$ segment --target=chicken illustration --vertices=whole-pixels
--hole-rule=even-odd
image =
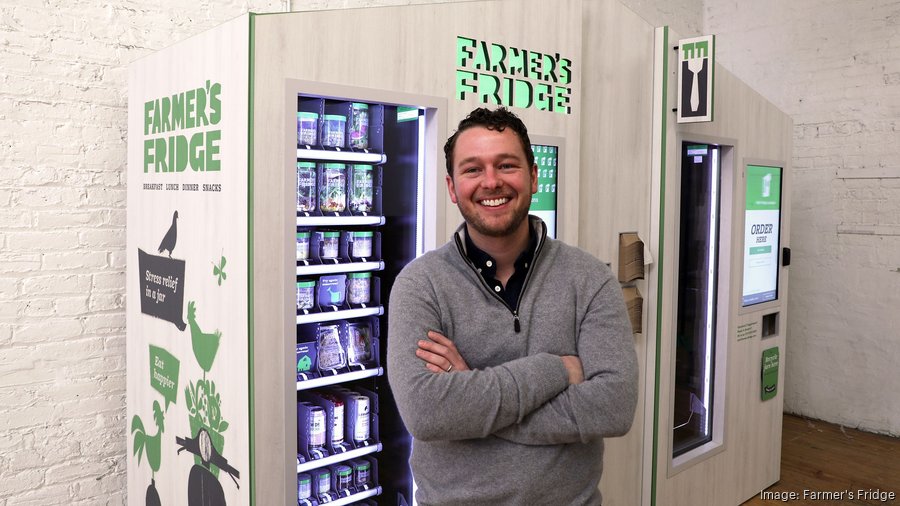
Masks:
[[[146,460],[149,464],[154,475],[159,471],[161,460],[161,436],[164,431],[164,415],[162,410],[158,401],[154,401],[153,405],[154,419],[158,430],[156,434],[152,436],[148,435],[139,416],[135,415],[132,420],[131,431],[134,436],[134,441],[133,452],[138,458],[139,463],[144,452],[147,456]]]
[[[176,209],[173,215],[171,226],[165,235],[160,244],[158,249],[158,253],[162,253],[164,251],[168,251],[169,258],[171,258],[172,252],[176,244],[177,238],[177,225],[178,213]]]
[[[196,309],[194,300],[188,303],[187,319],[191,332],[191,339],[193,351],[199,365],[204,371],[204,378],[206,373],[210,371],[219,346],[221,336],[221,332],[217,330],[212,333],[204,333],[200,328],[196,320]]]

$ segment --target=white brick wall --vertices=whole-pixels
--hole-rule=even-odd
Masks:
[[[706,0],[706,32],[717,34],[717,60],[795,119],[791,236],[793,262],[790,271],[789,319],[785,363],[785,399],[787,411],[863,429],[900,435],[900,303],[900,1],[812,0],[737,2],[730,0]]]
[[[102,2],[75,0],[68,2],[0,1],[0,208],[0,505],[84,505],[124,504],[126,456],[124,310],[125,189],[127,66],[128,62],[251,10],[259,12],[283,11],[284,2],[275,0],[216,1]]]

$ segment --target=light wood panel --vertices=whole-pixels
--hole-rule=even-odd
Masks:
[[[743,213],[743,167],[747,158],[781,161],[785,168],[783,194],[783,246],[789,245],[789,194],[792,124],[791,119],[720,66],[716,65],[715,122],[675,126],[673,113],[665,111],[669,139],[665,155],[667,159],[665,245],[653,244],[657,257],[661,252],[666,256],[663,277],[663,306],[649,312],[661,311],[662,339],[659,350],[661,367],[659,382],[661,400],[658,413],[657,504],[675,505],[716,504],[737,504],[777,480],[780,453],[782,390],[773,401],[760,401],[760,362],[762,349],[778,345],[784,357],[786,311],[787,271],[782,269],[779,302],[749,311],[739,310],[742,261]],[[723,166],[723,171],[731,171],[730,189],[734,198],[721,203],[731,215],[730,222],[723,223],[723,240],[729,239],[730,251],[725,258],[720,257],[720,284],[727,284],[726,296],[719,299],[719,318],[724,320],[724,335],[719,344],[724,360],[717,357],[716,366],[724,377],[724,431],[719,452],[678,467],[671,467],[671,409],[668,400],[673,391],[674,315],[675,306],[678,197],[681,140],[716,141],[733,146],[731,168]],[[759,337],[738,341],[736,329],[740,324],[759,320],[763,312],[780,311],[779,330],[776,336],[762,341]],[[668,50],[668,103],[675,95],[676,53]],[[783,389],[784,365],[783,360],[779,372],[779,390]],[[669,33],[669,49],[677,43],[677,34]]]
[[[615,273],[618,263],[618,235],[622,232],[637,232],[645,242],[650,232],[650,193],[653,79],[653,27],[616,0],[584,1],[582,24],[583,28],[584,84],[583,97],[580,201],[578,223],[579,246],[611,264]],[[636,333],[635,340],[640,376],[638,405],[631,431],[626,436],[605,440],[604,469],[600,487],[605,505],[640,505],[641,492],[645,392],[648,368],[646,335]],[[646,280],[639,280],[635,284],[647,300]]]

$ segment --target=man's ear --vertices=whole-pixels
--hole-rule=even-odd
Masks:
[[[447,185],[449,195],[452,203],[457,204],[458,202],[452,177],[448,175],[445,178]]]

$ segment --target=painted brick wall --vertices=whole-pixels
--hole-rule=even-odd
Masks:
[[[794,142],[791,241],[793,255],[790,278],[785,397],[787,411],[862,429],[900,435],[900,237],[900,1],[813,0],[738,2],[731,0],[706,0],[705,30],[717,34],[718,61],[790,115],[795,123]]]
[[[283,2],[271,0],[182,2],[171,0],[155,2],[35,1],[0,1],[0,219],[0,505],[74,505],[123,504],[125,500],[125,351],[124,280],[127,63],[148,53],[233,18],[250,9],[258,11],[282,10]]]

